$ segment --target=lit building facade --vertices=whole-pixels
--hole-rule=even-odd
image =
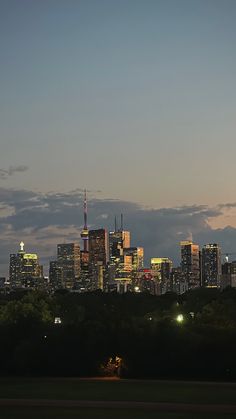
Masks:
[[[55,290],[56,289],[62,289],[63,287],[63,281],[62,268],[58,266],[58,261],[56,260],[54,261],[50,261],[49,268],[49,283],[51,288]]]
[[[185,278],[187,281],[188,285],[188,289],[192,289],[200,287],[200,262],[199,245],[195,244],[191,241],[181,241],[180,246],[181,244],[181,268]]]
[[[69,243],[65,244],[57,244],[57,266],[58,272],[61,272],[61,280],[62,288],[71,289],[76,288],[78,284],[80,277],[80,247],[78,243]]]
[[[124,249],[130,247],[130,232],[128,231],[123,231],[119,230],[119,231],[110,232],[109,235],[109,259],[110,263],[115,263],[121,259],[124,253]]]
[[[144,251],[143,247],[129,247],[131,248],[124,249],[124,264],[128,266],[130,265],[132,271],[137,271],[143,268],[144,264]]]
[[[173,263],[171,259],[165,257],[163,258],[151,258],[151,268],[155,273],[155,275],[159,281],[161,286],[161,294],[165,294],[166,292],[171,291],[171,274],[173,266]]]
[[[202,286],[212,288],[220,287],[221,269],[221,250],[218,244],[207,244],[202,248],[201,259],[201,266]]]
[[[139,270],[138,275],[138,280],[137,285],[141,293],[142,292],[147,292],[153,295],[159,295],[161,294],[160,283],[157,279],[153,270],[149,268],[144,268]]]
[[[13,288],[34,288],[43,287],[44,283],[43,276],[43,267],[39,263],[38,255],[35,253],[26,253],[24,249],[24,244],[22,241],[20,244],[20,249],[17,254],[10,254],[9,276],[9,280],[10,284]]]
[[[104,229],[99,229],[95,230],[90,230],[89,233],[89,261],[90,265],[95,265],[99,262],[102,262],[104,266],[105,266],[108,260],[108,244],[107,231]]]
[[[223,289],[227,287],[231,287],[236,288],[236,261],[228,262],[230,261],[225,261],[222,265],[222,270],[220,282],[220,287]]]
[[[107,231],[104,229],[98,229],[96,230],[89,230],[89,284],[88,286],[90,290],[93,290],[104,287],[104,281],[105,271],[108,260],[108,240]]]
[[[188,282],[185,276],[182,271],[182,268],[180,267],[175,267],[177,268],[172,268],[171,274],[170,279],[171,277],[170,283],[171,281],[171,291],[179,295],[183,294],[188,291]]]
[[[122,230],[116,230],[109,233],[109,262],[108,271],[109,281],[108,288],[113,290],[117,288],[117,283],[115,279],[123,276],[124,266],[124,249],[129,248],[130,246],[130,232]]]

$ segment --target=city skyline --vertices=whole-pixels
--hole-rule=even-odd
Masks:
[[[216,208],[210,208],[206,206],[185,206],[177,208],[148,209],[135,203],[109,199],[97,199],[92,192],[88,202],[88,225],[89,229],[105,228],[109,231],[114,230],[115,216],[117,217],[117,226],[120,222],[119,217],[123,212],[124,222],[124,228],[132,232],[131,244],[137,244],[145,248],[145,263],[148,264],[150,257],[170,257],[177,266],[180,259],[179,244],[181,240],[192,239],[201,246],[207,243],[219,243],[226,253],[233,253],[236,248],[236,230],[233,226],[222,229],[212,229],[208,221],[209,219],[219,217],[221,213],[221,205]],[[66,194],[61,193],[39,194],[29,191],[12,191],[4,197],[7,207],[11,206],[12,214],[6,215],[2,220],[2,228],[0,264],[0,276],[8,276],[8,257],[10,253],[17,250],[18,243],[22,240],[26,243],[27,247],[38,252],[43,264],[47,266],[56,254],[55,248],[58,243],[75,242],[80,243],[82,248],[81,232],[84,226],[84,192],[83,189]]]
[[[37,253],[31,253],[25,248],[25,244],[21,241],[17,253],[10,253],[9,275],[4,284],[12,289],[41,289],[54,292],[59,289],[65,289],[82,293],[94,291],[99,289],[104,292],[138,292],[149,292],[155,295],[162,295],[169,291],[181,294],[189,290],[203,287],[223,289],[228,286],[235,287],[235,260],[228,261],[235,253],[223,253],[218,243],[207,243],[202,248],[191,240],[184,240],[179,243],[181,255],[178,266],[173,265],[173,261],[168,257],[155,257],[150,259],[148,265],[144,263],[145,248],[136,245],[131,247],[131,232],[123,229],[123,214],[121,214],[121,224],[118,228],[116,218],[114,231],[108,233],[106,229],[88,230],[88,250],[83,250],[78,243],[57,243],[57,260],[50,261],[49,276],[45,273],[44,266],[39,264],[39,258]]]
[[[146,257],[168,256],[176,262],[179,257],[175,244],[190,237],[200,244],[219,242],[226,253],[236,250],[236,207],[234,187],[235,123],[236,92],[234,84],[236,59],[235,45],[236,31],[235,27],[236,5],[234,0],[181,0],[155,1],[127,0],[55,1],[3,0],[0,6],[1,14],[0,37],[1,53],[0,141],[1,145],[0,164],[0,275],[7,275],[8,256],[22,239],[30,248],[38,250],[44,264],[56,255],[50,253],[59,240],[78,241],[83,224],[82,213],[82,197],[84,187],[88,189],[90,228],[112,228],[114,216],[123,213],[127,228],[132,231],[133,241],[145,248]]]
[[[80,250],[81,266],[83,265],[83,257],[86,264],[93,259],[90,247],[93,240],[92,238],[94,234],[96,253],[100,247],[96,248],[96,242],[101,233],[105,235],[104,241],[106,249],[102,258],[104,266],[105,266],[107,262],[113,260],[113,256],[110,260],[112,253],[116,260],[116,258],[120,250],[120,246],[128,250],[135,248],[139,249],[140,243],[134,243],[132,231],[126,229],[124,225],[124,214],[120,213],[120,217],[114,216],[114,228],[106,228],[102,225],[97,228],[89,228],[88,217],[87,194],[85,189],[84,193],[83,212],[83,218],[85,222],[84,226],[80,228],[80,233],[72,243],[71,237],[64,238],[63,244],[58,241],[56,245],[57,249],[61,246],[79,246]],[[147,268],[152,266],[152,261],[159,261],[157,259],[170,260],[174,267],[180,267],[183,256],[183,249],[187,246],[191,244],[191,250],[193,247],[193,254],[195,251],[197,258],[197,264],[199,264],[199,251],[205,252],[206,250],[215,252],[215,246],[221,246],[221,244],[211,242],[198,244],[200,243],[193,240],[193,234],[174,244],[179,255],[172,261],[169,254],[158,254],[154,255],[152,250],[151,258],[149,252],[147,257],[142,256],[142,266]],[[235,260],[236,252],[225,252],[221,254],[220,250],[218,264],[222,261],[228,262],[229,258]],[[18,251],[21,252],[24,248],[25,244],[22,240],[18,245]],[[102,214],[101,218],[106,219],[105,214]],[[52,256],[50,256],[47,262],[51,262]],[[145,251],[144,247],[140,248]],[[86,232],[86,235],[82,233]],[[86,243],[84,240],[86,237]],[[187,271],[185,273],[187,277]],[[84,228],[86,225],[86,230]],[[89,269],[85,267],[86,270]]]

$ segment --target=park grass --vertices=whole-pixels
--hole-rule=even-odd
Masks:
[[[226,383],[213,383],[170,381],[140,380],[116,380],[112,381],[100,380],[82,380],[74,378],[0,378],[0,398],[51,399],[109,401],[132,401],[155,402],[189,403],[210,404],[236,404],[236,384]]]
[[[51,408],[21,408],[0,408],[0,415],[1,419],[68,419],[133,419],[188,419],[191,417],[191,419],[234,419],[236,415],[228,414],[190,413],[192,414],[187,413],[174,413],[158,412],[154,410],[126,409],[104,409],[100,408],[95,410],[94,408],[84,409],[86,408],[69,408],[65,409]]]
[[[36,399],[110,401],[164,402],[175,403],[210,404],[236,404],[236,384],[226,383],[211,383],[144,380],[83,380],[75,378],[12,378],[0,378],[0,399]],[[151,408],[123,407],[71,407],[34,407],[30,406],[11,407],[0,406],[0,419],[76,419],[121,419],[190,419],[234,419],[236,414],[218,413],[167,412],[157,411]]]

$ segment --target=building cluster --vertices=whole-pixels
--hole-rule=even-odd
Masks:
[[[127,291],[138,292],[148,292],[155,295],[160,295],[170,291],[182,294],[188,290],[201,287],[216,288],[224,288],[228,286],[236,287],[236,262],[229,262],[228,257],[221,263],[221,250],[218,244],[207,244],[200,250],[199,246],[191,241],[184,241],[180,242],[181,254],[181,263],[179,267],[173,267],[173,261],[167,257],[152,257],[148,267],[144,267],[144,247],[131,247],[131,241],[130,232],[123,228],[123,219],[121,215],[121,225],[118,229],[115,221],[115,230],[108,233],[105,228],[89,230],[87,224],[87,202],[85,193],[84,206],[84,227],[81,233],[81,237],[83,244],[81,249],[79,243],[63,243],[57,245],[57,259],[50,262],[49,277],[45,277],[37,255],[33,253],[26,253],[24,249],[24,243],[20,242],[20,250],[15,254],[10,254],[9,280],[7,284],[13,289],[25,288],[36,289],[47,289],[52,291],[63,289],[80,292],[87,292],[99,289],[105,292],[117,291],[122,293]]]

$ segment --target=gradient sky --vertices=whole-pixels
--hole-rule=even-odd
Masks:
[[[8,190],[15,189],[44,193],[59,191],[66,192],[85,187],[94,191],[101,190],[100,197],[113,198],[128,202],[136,202],[149,208],[178,207],[203,204],[212,207],[222,204],[235,202],[236,108],[236,4],[235,0],[0,0],[0,173],[0,186]],[[236,226],[235,208],[233,204],[227,211],[207,221],[215,228],[229,224]],[[3,207],[3,214],[10,209]]]
[[[128,199],[155,206],[201,203],[215,203],[234,200],[235,155],[236,151],[235,130],[236,85],[235,81],[236,63],[236,0],[58,0],[1,0],[0,43],[1,50],[0,101],[1,148],[0,167],[23,164],[30,166],[30,170],[23,176],[9,180],[9,185],[44,190],[66,190],[85,186],[92,189],[98,189],[115,198]]]

